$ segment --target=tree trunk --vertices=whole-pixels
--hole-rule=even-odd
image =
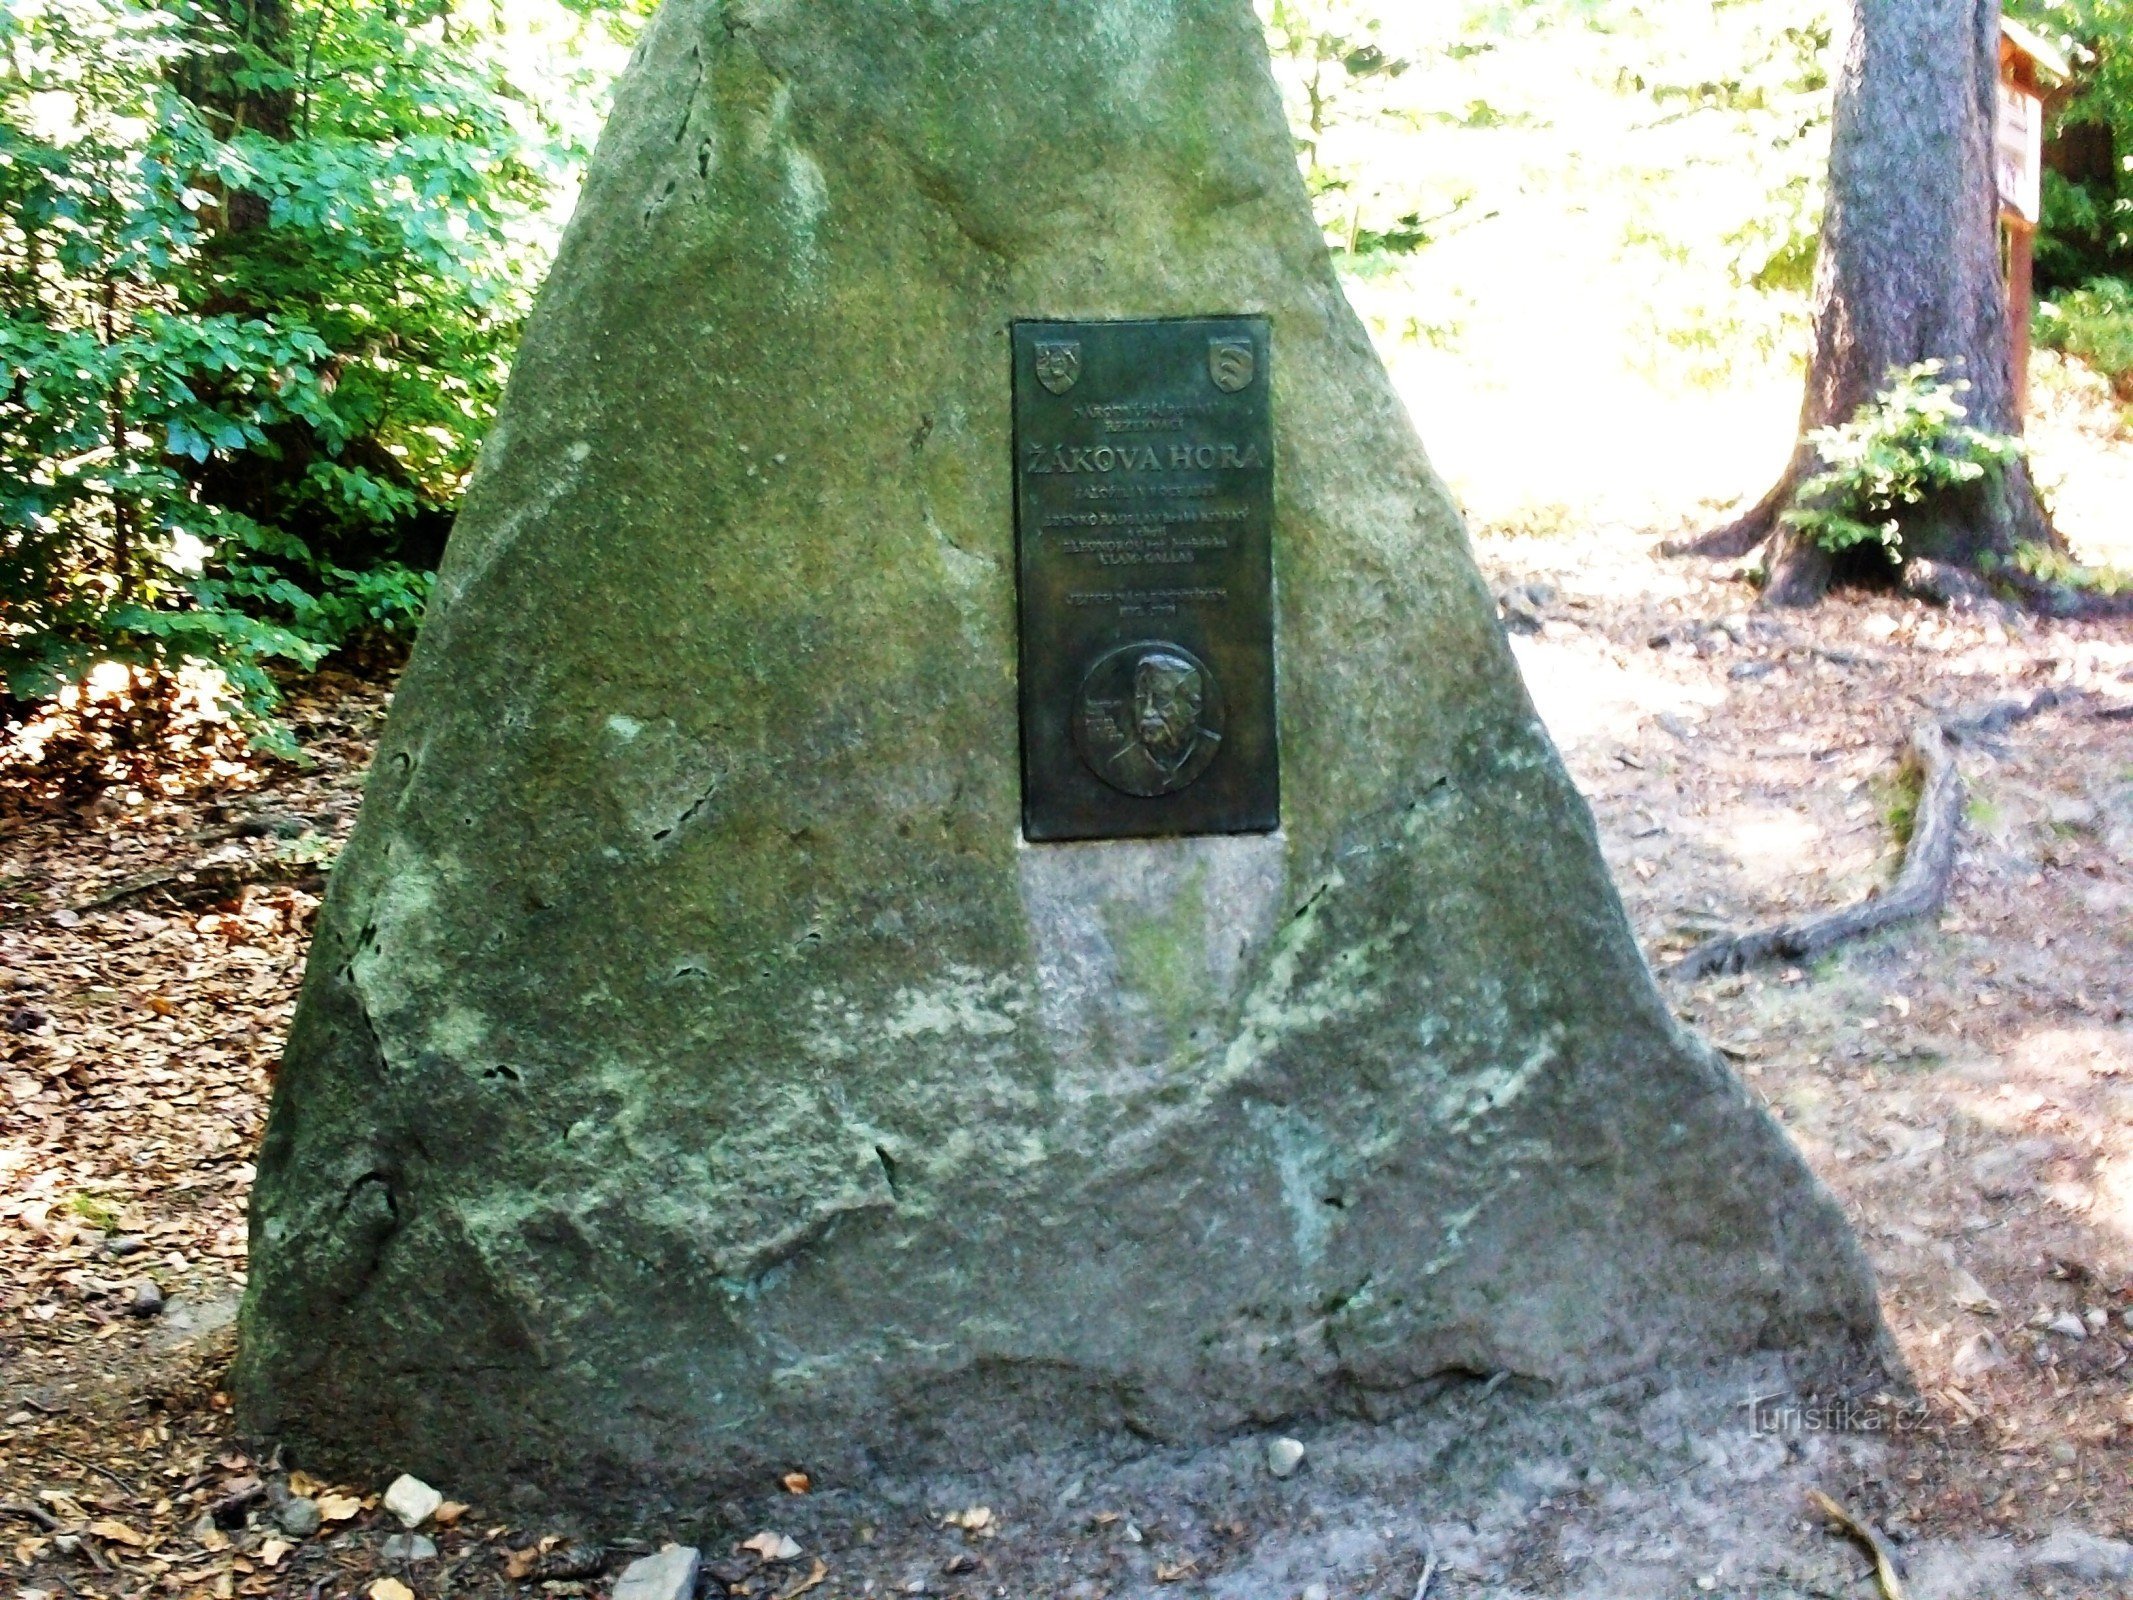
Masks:
[[[2010,326],[1999,264],[1997,192],[1991,160],[1998,74],[1999,0],[1853,0],[1836,87],[1829,181],[1816,277],[1815,346],[1800,419],[1800,440],[1777,486],[1743,517],[1691,547],[1712,555],[1741,555],[1769,538],[1767,601],[1777,604],[1811,604],[1827,586],[1839,562],[1781,516],[1818,464],[1808,431],[1848,421],[1883,390],[1891,370],[1936,358],[1970,387],[1963,397],[1971,425],[1999,435],[2020,433],[2010,353]],[[1996,476],[1932,496],[1900,514],[1901,555],[1975,570],[2027,543],[2055,543],[2024,464],[2016,461]]]
[[[228,33],[208,36],[216,44],[231,35],[239,42],[236,55],[214,50],[188,58],[179,71],[179,92],[208,114],[210,125],[223,138],[247,129],[287,142],[294,130],[297,97],[294,84],[285,74],[293,55],[287,0],[211,0],[206,14],[216,19]],[[219,234],[240,235],[264,227],[269,219],[268,198],[245,189],[227,193]]]
[[[289,0],[206,0],[194,13],[197,38],[205,48],[184,58],[175,77],[179,93],[200,111],[216,136],[227,139],[249,132],[285,144],[297,134],[298,94],[291,64],[298,55]],[[271,197],[203,178],[201,187],[220,196],[219,214],[207,212],[203,252],[213,269],[203,275],[204,292],[190,309],[207,316],[261,317],[271,310],[272,294],[261,289],[282,272],[270,233]],[[266,429],[271,447],[172,463],[207,501],[272,525],[284,521],[289,488],[301,481],[318,450],[310,425],[287,418]],[[211,375],[195,384],[204,400],[220,403],[226,391]]]

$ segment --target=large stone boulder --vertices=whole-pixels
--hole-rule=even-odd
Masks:
[[[1448,1371],[1572,1382],[1752,1350],[1872,1346],[1879,1326],[1871,1279],[1838,1211],[1720,1060],[1674,1023],[1638,955],[1582,805],[1526,698],[1458,521],[1338,284],[1311,218],[1249,0],[667,0],[632,63],[459,525],[322,920],[260,1163],[237,1388],[245,1418],[311,1463],[411,1470],[466,1495],[528,1478],[597,1512],[629,1493],[700,1494],[799,1463],[831,1477],[1111,1434],[1194,1440],[1268,1420],[1418,1404]],[[1145,317],[1261,313],[1272,325],[1282,829],[1274,834],[1038,846],[1020,838],[1009,330],[1019,316]]]

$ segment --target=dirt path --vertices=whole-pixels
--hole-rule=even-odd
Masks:
[[[1842,950],[1816,964],[1673,986],[1676,1008],[1737,1062],[1852,1213],[1882,1274],[1889,1315],[1925,1401],[1886,1452],[1830,1456],[1819,1441],[1786,1440],[1768,1464],[1739,1446],[1699,1502],[1732,1507],[1685,1531],[1676,1489],[1556,1483],[1517,1466],[1496,1509],[1431,1505],[1427,1472],[1411,1473],[1400,1510],[1324,1476],[1284,1501],[1229,1455],[1055,1481],[1033,1466],[1022,1533],[939,1524],[962,1486],[892,1504],[840,1501],[837,1488],[719,1510],[730,1523],[784,1522],[811,1552],[786,1563],[712,1550],[740,1592],[1007,1594],[1410,1594],[1434,1554],[1430,1594],[1869,1595],[1864,1559],[1799,1515],[1797,1475],[1833,1471],[1861,1511],[1968,1582],[1988,1567],[1938,1541],[2008,1535],[2001,1555],[2055,1527],[2133,1537],[2133,896],[2133,719],[2100,714],[2133,705],[2133,630],[1948,616],[1904,601],[1842,597],[1808,617],[1759,617],[1744,586],[1649,555],[1648,536],[1608,532],[1481,544],[1493,582],[1524,585],[1539,628],[1514,640],[1539,704],[1589,798],[1630,910],[1656,962],[1709,934],[1845,902],[1887,879],[1898,853],[1896,755],[1915,719],[2053,685],[2068,703],[1960,757],[1973,791],[1970,831],[1945,915]],[[390,1559],[376,1485],[356,1486],[318,1537],[287,1539],[272,1514],[288,1483],[235,1438],[219,1386],[244,1259],[242,1212],[256,1139],[324,867],[349,825],[386,696],[352,680],[327,680],[293,708],[314,766],[199,762],[168,793],[120,784],[78,809],[41,810],[15,771],[0,832],[0,1515],[23,1595],[359,1595],[388,1575],[425,1597],[472,1591],[588,1592],[605,1563],[501,1506],[439,1530],[436,1560]],[[1534,1437],[1540,1421],[1490,1424],[1479,1392],[1401,1435],[1422,1452]],[[2110,1594],[2076,1562],[2012,1577],[1992,1593]],[[1366,1429],[1313,1436],[1313,1461],[1378,1448]],[[1668,1422],[1695,1394],[1641,1396],[1640,1439]],[[1752,1510],[1769,1551],[1726,1565]],[[1720,1470],[1685,1444],[1683,1475]]]
[[[1594,808],[1611,865],[1655,963],[1720,929],[1762,924],[1855,899],[1890,876],[1898,858],[1896,756],[1915,720],[2049,687],[2076,692],[2065,706],[1959,757],[1973,794],[1955,885],[1942,918],[1845,947],[1817,964],[1673,986],[1677,1011],[1730,1055],[1849,1208],[1881,1275],[1889,1318],[1931,1407],[1931,1426],[1905,1438],[1894,1525],[1935,1532],[2034,1531],[2069,1516],[2104,1532],[2133,1525],[2126,1445],[2133,1433],[2125,1369],[2133,1339],[2133,721],[2101,714],[2133,705],[2133,631],[1948,616],[1908,601],[1842,596],[1805,619],[1754,614],[1744,587],[1640,556],[1631,540],[1491,546],[1488,565],[1508,582],[1541,570],[1562,592],[1540,634],[1516,644],[1540,705]]]

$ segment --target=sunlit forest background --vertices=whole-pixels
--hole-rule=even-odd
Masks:
[[[103,684],[185,681],[238,714],[267,747],[287,747],[273,709],[286,681],[332,653],[392,655],[416,627],[428,580],[644,7],[610,0],[458,0],[349,6],[329,0],[12,0],[0,17],[0,359],[1,665],[12,724],[101,671]],[[1433,457],[1480,527],[1540,536],[1607,523],[1663,535],[1704,525],[1777,472],[1797,415],[1829,119],[1832,15],[1815,0],[1268,1],[1262,13],[1326,236]],[[2032,447],[2035,472],[2078,556],[2107,566],[2133,555],[2126,402],[2133,397],[2133,65],[2125,0],[2074,0],[2024,13],[2071,65],[2050,96]]]

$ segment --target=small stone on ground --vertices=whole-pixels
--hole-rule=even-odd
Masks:
[[[290,1498],[276,1511],[276,1519],[283,1531],[291,1537],[300,1539],[309,1537],[317,1532],[323,1521],[319,1507],[314,1499],[299,1496]]]
[[[614,1586],[611,1600],[691,1600],[695,1590],[701,1558],[697,1548],[670,1544],[656,1554],[640,1558],[630,1563]]]
[[[386,1491],[383,1502],[385,1509],[397,1519],[404,1528],[411,1530],[419,1526],[431,1516],[443,1502],[442,1494],[421,1480],[404,1473]]]

